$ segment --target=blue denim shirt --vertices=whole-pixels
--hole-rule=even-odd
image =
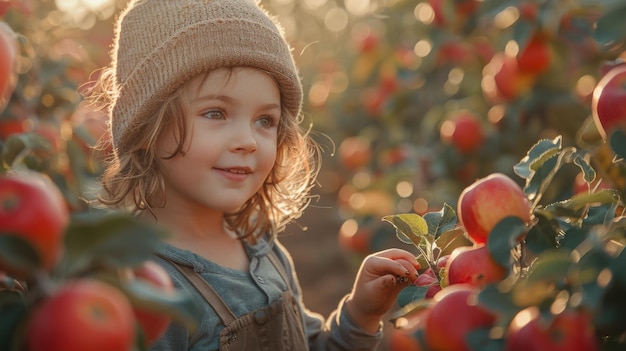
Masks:
[[[343,298],[336,310],[326,320],[320,315],[307,310],[302,303],[301,289],[294,268],[291,257],[285,248],[276,240],[264,238],[255,245],[244,244],[250,260],[249,270],[245,272],[226,268],[208,260],[190,251],[177,248],[164,242],[157,253],[179,264],[191,266],[212,286],[233,312],[238,317],[249,313],[266,306],[277,300],[288,285],[300,303],[306,334],[309,341],[309,350],[375,350],[382,339],[382,328],[374,335],[365,332],[352,321],[343,307]],[[187,291],[199,301],[202,318],[197,329],[192,333],[179,323],[173,322],[163,336],[153,344],[150,351],[179,351],[183,350],[206,351],[219,349],[219,333],[224,327],[221,320],[182,274],[169,263],[161,258],[155,258],[169,272],[176,286]],[[270,250],[274,251],[292,279],[286,283],[268,259],[262,259]]]

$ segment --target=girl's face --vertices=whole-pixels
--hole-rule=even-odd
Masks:
[[[219,69],[193,78],[183,89],[184,110],[188,133],[183,154],[168,158],[179,142],[172,130],[168,129],[161,135],[156,145],[157,153],[161,159],[165,184],[166,208],[192,212],[203,212],[207,209],[222,212],[229,212],[237,209],[260,189],[275,163],[277,151],[278,124],[281,116],[280,93],[276,83],[267,73],[251,68],[238,67],[231,69]]]

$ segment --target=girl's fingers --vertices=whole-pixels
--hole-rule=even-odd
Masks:
[[[406,279],[411,281],[417,277],[418,273],[419,265],[412,255],[408,256],[411,257],[407,259],[404,257],[393,256],[397,258],[389,258],[378,255],[373,255],[368,258],[365,267],[370,274],[377,276],[392,275],[396,277],[403,277]]]

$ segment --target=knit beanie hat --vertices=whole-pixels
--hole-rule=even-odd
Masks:
[[[302,87],[289,45],[285,41],[280,24],[258,5],[256,0],[132,0],[117,20],[112,56],[115,84],[118,90],[111,104],[111,125],[114,148],[124,148],[135,140],[134,136],[143,120],[155,112],[164,100],[188,80],[196,75],[223,67],[246,66],[257,68],[270,72],[277,80],[281,95],[281,104],[294,116],[299,116],[302,104]]]

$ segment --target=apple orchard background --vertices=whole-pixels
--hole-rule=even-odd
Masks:
[[[594,124],[591,105],[592,91],[604,73],[625,58],[626,1],[585,1],[357,0],[263,0],[263,4],[282,21],[301,72],[305,91],[305,114],[324,150],[324,161],[311,206],[297,223],[289,226],[282,240],[293,253],[308,307],[327,315],[349,290],[360,261],[370,252],[390,247],[415,248],[397,239],[395,227],[380,218],[395,214],[413,213],[421,215],[441,210],[445,203],[455,210],[460,193],[477,179],[493,173],[504,173],[524,187],[526,181],[513,170],[539,140],[549,140],[561,146],[595,151],[586,154],[586,161],[598,174],[586,184],[578,167],[567,165],[550,176],[550,186],[542,191],[541,204],[557,203],[589,189],[615,188],[621,195],[625,185],[622,170],[613,165],[615,158]],[[0,116],[0,136],[4,168],[18,157],[31,168],[48,174],[62,190],[73,212],[85,209],[84,197],[94,197],[105,152],[90,149],[99,138],[106,138],[103,114],[81,104],[81,94],[98,74],[98,68],[108,63],[108,51],[112,38],[112,20],[125,5],[125,1],[105,0],[9,1],[0,1],[1,20],[12,29],[17,47],[14,57],[2,51],[1,62],[15,61],[14,88],[4,95],[4,108]],[[384,349],[399,349],[389,322]],[[531,49],[520,64],[512,64],[528,45]],[[626,99],[626,92],[620,91],[618,99]]]

